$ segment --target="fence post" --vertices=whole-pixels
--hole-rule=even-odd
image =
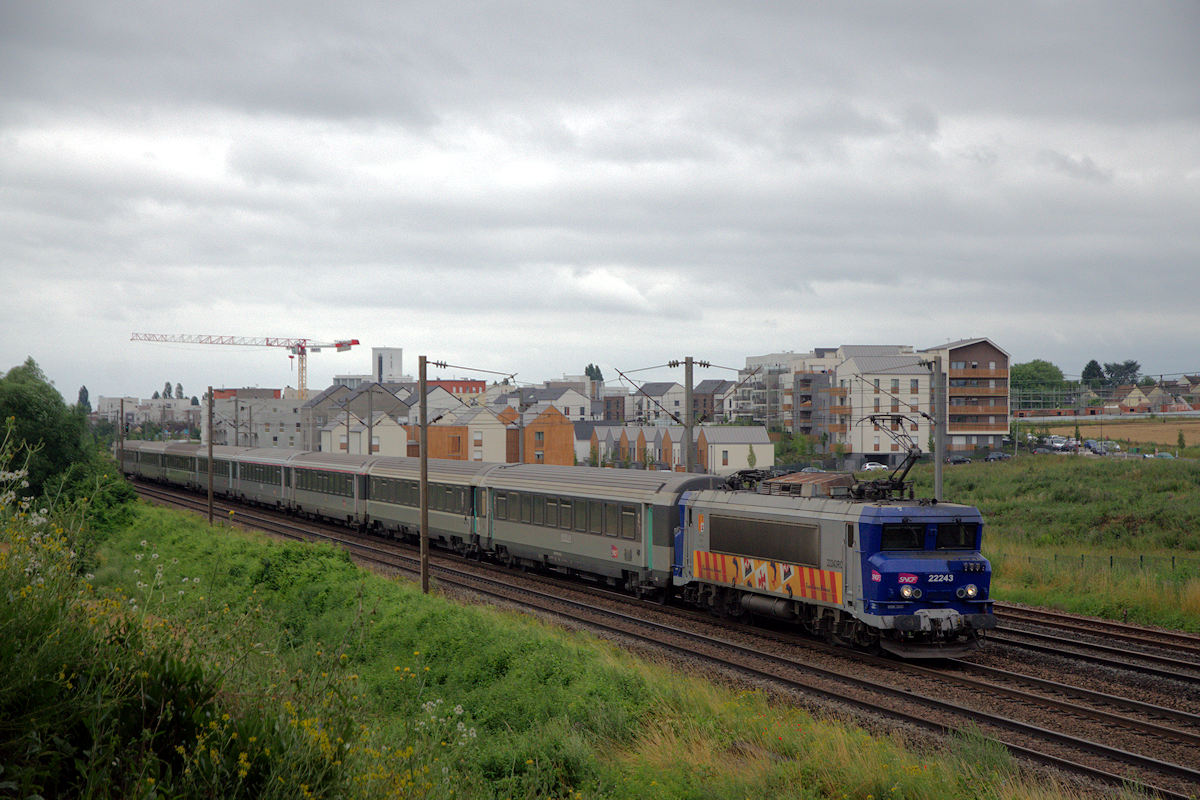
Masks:
[[[1112,554],[1110,554],[1110,571],[1112,571],[1114,566],[1114,558]]]
[[[1085,568],[1085,554],[1081,554],[1081,568]]]
[[[1144,570],[1144,554],[1139,554],[1139,568],[1143,570]]]

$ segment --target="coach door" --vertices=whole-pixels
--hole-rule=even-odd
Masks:
[[[489,512],[489,493],[486,487],[472,487],[473,499],[472,507],[473,511],[471,533],[476,537],[476,541],[481,547],[490,548],[492,535],[491,524],[491,516]]]
[[[842,570],[843,574],[843,604],[848,607],[854,607],[858,599],[860,582],[858,577],[860,570],[860,562],[857,554],[858,546],[857,538],[858,531],[855,523],[845,523],[844,554]]]

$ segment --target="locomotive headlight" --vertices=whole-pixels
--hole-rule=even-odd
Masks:
[[[976,585],[972,584],[968,584],[962,588],[961,591],[963,593],[960,595],[966,599],[975,599],[978,595],[978,589]]]
[[[919,599],[922,595],[921,589],[907,584],[900,587],[900,591],[901,597],[906,600]]]

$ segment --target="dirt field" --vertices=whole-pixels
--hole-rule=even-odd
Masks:
[[[1195,446],[1200,444],[1200,418],[1159,418],[1153,420],[1088,422],[1081,421],[1078,425],[1082,439],[1126,440],[1136,443],[1151,443],[1173,447],[1177,445],[1179,431],[1183,430],[1186,446]],[[1050,425],[1049,430],[1053,433],[1070,437],[1074,435],[1075,423]]]

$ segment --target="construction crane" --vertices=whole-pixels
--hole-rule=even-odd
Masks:
[[[298,375],[298,385],[300,400],[305,402],[308,398],[307,383],[307,356],[309,352],[318,352],[323,348],[334,348],[340,353],[360,344],[359,339],[346,339],[323,343],[304,338],[266,337],[246,337],[207,335],[161,334],[138,333],[132,333],[131,341],[137,341],[265,347],[278,347],[287,348],[290,352],[289,358],[299,358]]]

